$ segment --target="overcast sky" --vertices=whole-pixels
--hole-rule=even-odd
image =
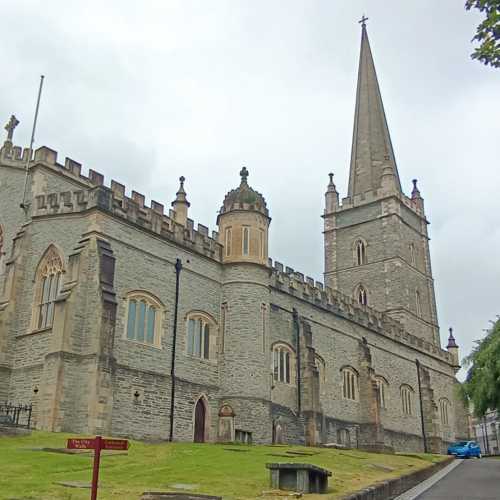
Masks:
[[[268,0],[56,1],[18,1],[2,2],[0,117],[5,122],[13,112],[21,122],[15,133],[16,144],[28,145],[39,75],[46,74],[36,146],[46,145],[75,160],[119,182],[167,205],[173,200],[180,175],[185,175],[191,218],[215,229],[216,214],[227,191],[239,183],[238,172],[243,164],[250,170],[249,183],[265,195],[271,213],[270,256],[321,281],[323,268],[322,213],[328,172],[333,171],[341,196],[346,196],[360,39],[359,17],[366,12],[370,39],[402,183],[408,195],[413,177],[418,178],[430,223],[431,249],[442,341],[445,346],[448,326],[453,325],[464,356],[500,311],[500,203],[499,188],[500,70],[489,69],[470,59],[472,37],[480,17],[463,9],[463,2],[452,0],[382,0],[316,1]]]

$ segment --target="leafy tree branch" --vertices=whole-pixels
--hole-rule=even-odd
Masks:
[[[475,48],[471,57],[480,61],[486,65],[490,65],[497,68],[500,67],[500,0],[467,0],[465,6],[466,10],[476,9],[485,14],[486,18],[482,21],[478,27],[475,35],[471,41],[478,42],[479,46]]]

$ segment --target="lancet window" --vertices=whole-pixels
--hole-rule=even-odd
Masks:
[[[246,256],[249,255],[250,235],[250,228],[245,226],[242,229],[242,254]]]
[[[359,266],[367,263],[367,253],[366,244],[363,240],[359,239],[355,241],[354,249],[354,253],[355,265]]]
[[[42,329],[51,327],[53,323],[55,303],[56,298],[61,286],[61,277],[64,270],[62,259],[55,247],[51,246],[46,252],[39,264],[36,276],[36,282],[35,301],[36,305],[35,318],[33,325],[33,329]]]
[[[232,252],[232,228],[228,227],[225,231],[225,253],[226,257],[230,256]]]
[[[387,408],[387,400],[388,384],[385,378],[381,377],[382,376],[377,376],[375,379],[377,387],[377,395],[380,406],[380,408],[384,409]]]
[[[357,300],[358,304],[366,306],[368,305],[368,293],[366,289],[363,285],[359,285],[356,290],[355,293],[355,299]]]
[[[406,385],[401,385],[401,392],[402,410],[405,415],[413,415],[413,390],[410,386]]]
[[[416,249],[414,244],[412,242],[409,246],[410,256],[410,261],[413,266],[416,266]]]
[[[278,344],[273,347],[273,375],[274,381],[289,384],[291,384],[293,380],[293,369],[294,353],[289,346],[282,344]]]
[[[216,326],[214,321],[205,314],[201,313],[190,313],[187,318],[187,326],[186,351],[187,355],[202,359],[208,360],[213,359],[216,355]]]
[[[441,423],[444,425],[449,425],[449,413],[450,403],[448,399],[446,398],[441,398],[439,401],[440,415],[441,419]]]
[[[342,389],[342,395],[343,399],[353,400],[354,401],[358,400],[358,374],[353,368],[349,367],[344,367],[341,371],[343,384]]]
[[[416,290],[415,293],[415,302],[416,312],[417,316],[421,317],[422,316],[422,312],[421,303],[420,294],[418,290]]]
[[[2,264],[4,252],[4,235],[2,226],[0,224],[0,277],[2,274]],[[0,286],[0,290],[1,292],[1,288]]]

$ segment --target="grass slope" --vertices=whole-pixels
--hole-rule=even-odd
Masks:
[[[143,491],[174,491],[173,484],[197,484],[192,492],[220,495],[227,499],[259,497],[269,486],[269,473],[265,466],[266,462],[284,462],[311,463],[327,468],[333,472],[328,496],[311,495],[307,498],[340,498],[344,495],[378,481],[394,477],[427,466],[443,457],[428,455],[388,455],[374,454],[353,450],[339,450],[293,446],[250,446],[179,443],[149,444],[133,441],[127,455],[103,456],[101,462],[99,500],[138,500]],[[90,483],[92,460],[91,454],[72,455],[41,451],[43,447],[64,448],[68,437],[75,436],[61,433],[33,432],[31,436],[15,437],[0,437],[0,500],[11,500],[81,500],[90,498],[90,490],[64,487],[55,483],[62,481],[78,481]],[[288,455],[289,452],[315,453],[312,455]]]

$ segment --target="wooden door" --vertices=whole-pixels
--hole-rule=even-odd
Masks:
[[[195,409],[194,437],[194,442],[205,442],[205,426],[206,410],[204,402],[200,398],[197,402]]]

